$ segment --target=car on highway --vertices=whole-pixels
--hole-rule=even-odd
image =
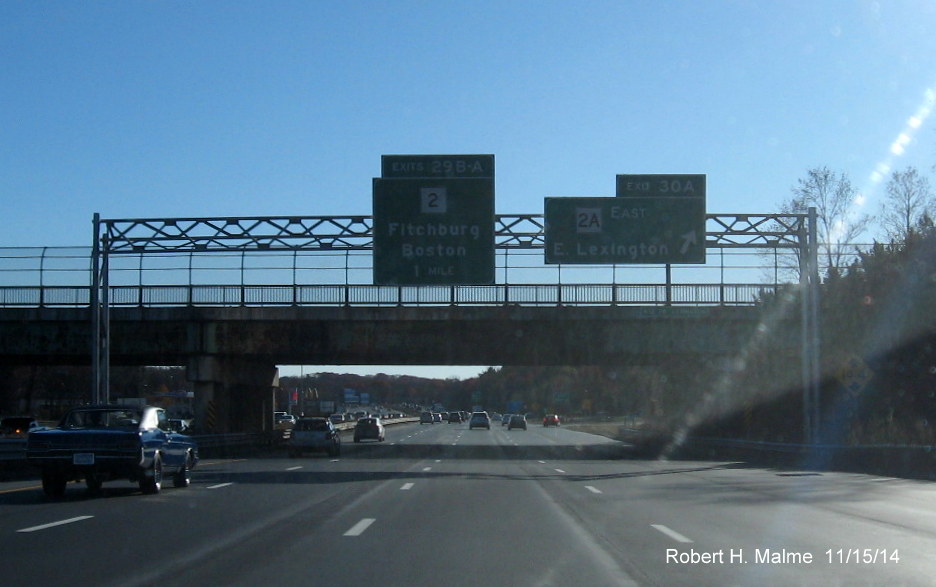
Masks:
[[[28,437],[26,448],[27,462],[41,470],[42,488],[46,497],[57,498],[63,496],[68,482],[84,479],[90,493],[99,492],[103,482],[115,479],[125,479],[138,483],[141,491],[147,494],[160,493],[163,479],[171,475],[175,487],[188,487],[191,481],[191,471],[198,462],[198,447],[192,438],[174,431],[164,409],[151,406],[141,408],[115,405],[91,405],[73,409],[66,413],[56,428],[32,432]]]
[[[462,416],[460,412],[450,412],[448,416],[448,423],[462,423]]]
[[[432,412],[433,423],[441,423],[442,421],[442,417],[441,413],[437,412]]]
[[[290,428],[295,425],[296,417],[286,412],[274,412],[274,427],[278,429],[286,429]]]
[[[516,428],[519,429],[527,430],[527,420],[525,415],[521,414],[512,414],[508,426],[508,431]]]
[[[372,439],[381,442],[385,441],[385,428],[380,419],[376,417],[366,417],[358,420],[354,428],[353,439],[356,444],[365,439]]]
[[[33,417],[22,417],[15,416],[3,418],[0,422],[0,438],[8,438],[12,439],[19,438],[26,438],[31,431],[43,430],[46,428]]]
[[[289,442],[289,452],[290,456],[296,457],[307,451],[323,451],[332,457],[340,456],[341,444],[340,432],[328,418],[300,418],[291,431]]]
[[[480,428],[484,428],[490,430],[491,421],[487,412],[481,411],[479,412],[473,412],[469,421],[469,429]]]
[[[435,423],[432,412],[422,412],[420,415],[420,424],[427,424],[425,423],[431,424]]]
[[[504,414],[501,419],[501,424],[502,426],[506,426],[509,422],[512,415],[513,414]]]
[[[553,426],[557,426],[556,427],[560,426],[560,421],[558,415],[554,414],[547,414],[543,419],[543,427]]]

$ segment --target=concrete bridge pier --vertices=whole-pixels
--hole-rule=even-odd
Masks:
[[[278,372],[275,365],[264,361],[249,360],[244,357],[202,356],[191,357],[187,369],[187,379],[194,384],[196,427],[204,433],[261,432],[272,429],[273,389],[278,383]]]

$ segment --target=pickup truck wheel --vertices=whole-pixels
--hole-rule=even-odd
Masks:
[[[66,489],[67,479],[63,476],[59,474],[49,473],[43,472],[42,477],[42,486],[44,494],[50,498],[59,498],[63,497]]]
[[[156,494],[160,492],[162,480],[162,465],[160,456],[157,453],[154,457],[153,463],[150,470],[145,473],[143,478],[139,482],[141,491],[145,494]]]
[[[176,473],[174,476],[173,483],[174,487],[180,488],[189,487],[191,480],[191,474],[189,465],[191,456],[187,454],[184,462],[181,468]]]

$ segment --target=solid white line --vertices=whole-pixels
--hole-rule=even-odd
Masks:
[[[297,470],[304,468],[301,466],[296,466],[285,469],[288,471],[292,471]]]
[[[602,491],[592,486],[585,486],[586,489],[595,494],[600,494],[603,492]]]
[[[95,517],[88,515],[86,516],[80,516],[46,524],[18,530],[16,532],[25,533],[38,531],[54,527],[72,523],[89,519]]]
[[[410,482],[408,483],[406,483],[400,487],[400,490],[410,490],[414,485],[414,483]]]
[[[694,542],[690,539],[669,528],[664,525],[655,524],[651,524],[652,527],[664,534],[670,537],[679,542],[686,543],[691,543]]]
[[[358,536],[362,534],[369,526],[375,522],[375,519],[369,518],[364,518],[343,534],[346,536]]]
[[[223,483],[210,486],[206,487],[206,489],[216,489],[226,487],[234,484],[232,483],[234,482],[226,482],[228,483]]]

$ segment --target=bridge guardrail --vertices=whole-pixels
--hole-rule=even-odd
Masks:
[[[714,283],[688,284],[591,284],[519,284],[479,286],[386,286],[364,285],[267,285],[113,286],[109,287],[111,307],[226,307],[253,306],[414,306],[453,305],[476,306],[509,305],[547,306],[564,305],[754,305],[767,292],[775,292],[779,286],[774,284]],[[69,308],[90,306],[90,288],[79,286],[0,286],[0,307],[15,308]]]

